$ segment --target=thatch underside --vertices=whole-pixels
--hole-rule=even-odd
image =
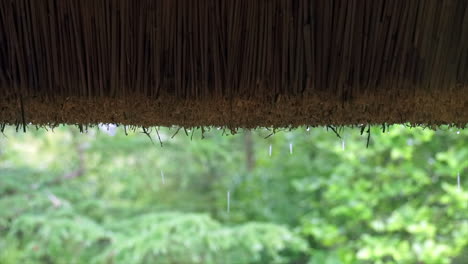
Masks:
[[[54,0],[44,1],[22,0],[1,0],[0,8],[0,123],[21,124],[78,124],[115,123],[146,126],[168,125],[197,126],[207,125],[236,127],[318,125],[340,125],[372,123],[456,124],[462,126],[468,123],[468,0],[385,1],[381,0],[245,0],[241,1],[193,0]]]
[[[147,127],[152,126],[168,126],[177,125],[186,127],[201,126],[226,126],[231,128],[244,127],[250,128],[259,127],[282,127],[308,125],[338,125],[398,123],[427,124],[431,125],[452,124],[463,128],[468,121],[466,90],[447,94],[444,98],[437,94],[430,95],[426,92],[416,93],[412,95],[361,96],[351,103],[342,104],[337,101],[331,101],[324,92],[323,96],[280,97],[275,101],[266,101],[262,98],[242,99],[219,99],[182,100],[173,96],[162,96],[156,99],[138,96],[131,96],[123,99],[98,97],[90,99],[75,97],[55,97],[52,101],[34,98],[23,99],[23,111],[20,101],[0,101],[0,119],[9,123],[23,125],[23,122],[55,125],[63,123],[74,124],[89,124],[106,123],[129,124]]]

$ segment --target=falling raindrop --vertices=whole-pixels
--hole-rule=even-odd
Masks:
[[[272,154],[272,146],[270,143],[269,148],[269,156],[273,155]]]
[[[345,141],[343,138],[342,143],[341,145],[342,147],[343,152],[345,149]]]
[[[161,174],[162,184],[165,184],[165,179],[163,171],[161,169]]]
[[[231,212],[230,211],[230,191],[227,191],[227,213]]]
[[[113,124],[106,124],[100,123],[98,126],[100,131],[102,131],[110,136],[115,136],[117,132],[117,125]]]
[[[457,175],[457,182],[458,190],[461,190],[460,177],[460,172],[458,172]]]
[[[289,148],[290,154],[293,154],[293,146],[291,142],[289,145]]]
[[[49,191],[47,196],[50,201],[53,205],[55,207],[60,207],[62,205],[62,201],[56,196],[52,193],[51,194]]]
[[[460,134],[460,131],[457,131],[456,134]]]

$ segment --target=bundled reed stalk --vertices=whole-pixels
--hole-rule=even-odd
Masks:
[[[468,122],[468,1],[464,0],[235,0],[220,1],[216,0],[0,0],[0,123],[25,124],[77,123],[82,124],[105,122],[139,125],[180,125],[184,126],[217,125],[237,127],[379,123],[400,123],[404,122],[434,124],[453,123],[463,125]]]

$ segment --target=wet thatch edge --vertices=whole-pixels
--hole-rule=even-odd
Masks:
[[[108,98],[104,97],[90,98],[73,97],[49,99],[34,97],[12,98],[8,100],[0,100],[0,123],[17,125],[30,124],[43,125],[66,124],[87,124],[110,123],[145,127],[156,126],[173,126],[188,127],[207,126],[239,128],[271,127],[275,128],[305,126],[334,126],[368,124],[398,124],[407,123],[416,125],[435,126],[447,124],[463,127],[468,123],[468,89],[446,93],[422,93],[392,95],[389,91],[385,94],[361,96],[353,101],[344,103],[337,100],[331,100],[325,93],[321,96],[293,97],[281,96],[266,102],[263,98],[255,99],[184,100],[171,96],[162,96],[156,100],[140,96],[121,98]]]

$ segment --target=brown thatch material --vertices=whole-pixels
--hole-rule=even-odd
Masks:
[[[464,0],[250,0],[47,0],[0,0],[0,123],[40,124],[73,123],[83,124],[103,122],[142,125],[177,125],[190,126],[209,125],[239,127],[379,123],[401,123],[405,122],[433,124],[454,123],[460,125],[468,124],[468,1]]]

